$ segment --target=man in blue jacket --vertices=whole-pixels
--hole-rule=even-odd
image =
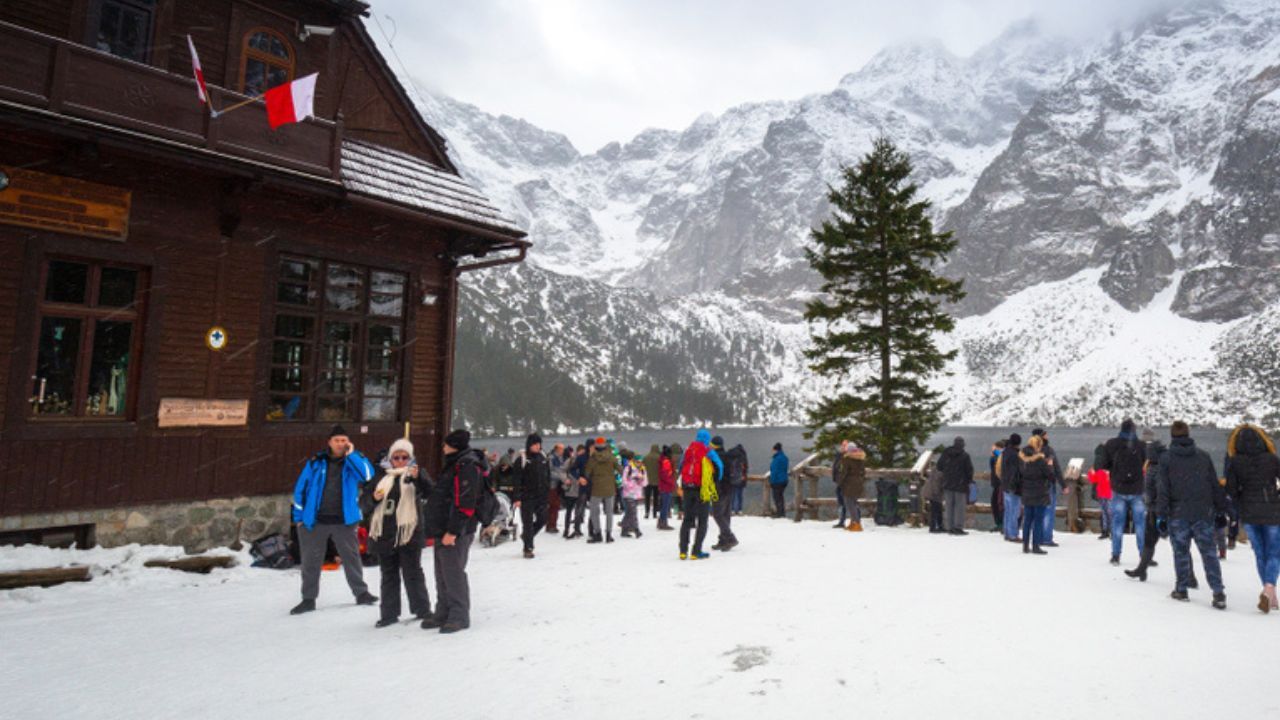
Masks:
[[[303,468],[295,486],[292,509],[292,520],[297,525],[302,567],[302,601],[290,611],[295,615],[313,611],[318,594],[320,573],[328,543],[331,539],[341,559],[345,577],[359,605],[372,605],[379,600],[369,592],[363,577],[356,528],[363,517],[358,503],[360,486],[373,478],[373,467],[363,455],[355,450],[342,426],[333,426],[328,439],[328,451],[316,454]]]
[[[782,443],[776,443],[773,447],[774,453],[771,460],[769,482],[775,509],[775,517],[785,517],[785,493],[788,483],[789,460],[783,451]]]

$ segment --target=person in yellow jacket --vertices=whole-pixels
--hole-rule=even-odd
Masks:
[[[718,500],[716,481],[724,471],[723,464],[718,456],[710,448],[711,436],[708,430],[702,429],[697,432],[696,439],[684,453],[679,479],[683,493],[684,515],[680,530],[680,559],[705,559],[710,556],[702,550],[708,527],[709,507]],[[690,553],[690,531],[694,531],[693,545]]]

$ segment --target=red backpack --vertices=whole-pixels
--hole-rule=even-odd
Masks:
[[[681,469],[681,484],[687,487],[700,487],[702,478],[702,462],[706,457],[708,450],[707,446],[695,440],[685,452],[684,459]]]

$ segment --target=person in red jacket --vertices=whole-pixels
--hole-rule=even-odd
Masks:
[[[657,528],[661,530],[676,530],[669,523],[670,514],[673,496],[676,488],[675,471],[670,455],[671,451],[670,447],[662,447],[661,456],[659,463],[659,467],[657,491],[659,495],[659,514]]]
[[[1089,471],[1087,476],[1094,489],[1094,494],[1100,510],[1100,532],[1099,539],[1109,539],[1112,522],[1110,504],[1113,494],[1110,481],[1110,474],[1108,470],[1100,469],[1100,463],[1098,457],[1104,448],[1100,444],[1095,454],[1095,463],[1093,468]]]

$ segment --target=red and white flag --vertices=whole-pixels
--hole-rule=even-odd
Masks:
[[[317,72],[267,90],[264,96],[270,128],[275,129],[284,124],[299,122],[308,117],[313,116],[313,111],[317,74]]]
[[[188,44],[190,49],[193,71],[197,86],[199,100],[203,104],[209,104],[209,98],[202,70],[194,44],[190,35],[187,35]]]

